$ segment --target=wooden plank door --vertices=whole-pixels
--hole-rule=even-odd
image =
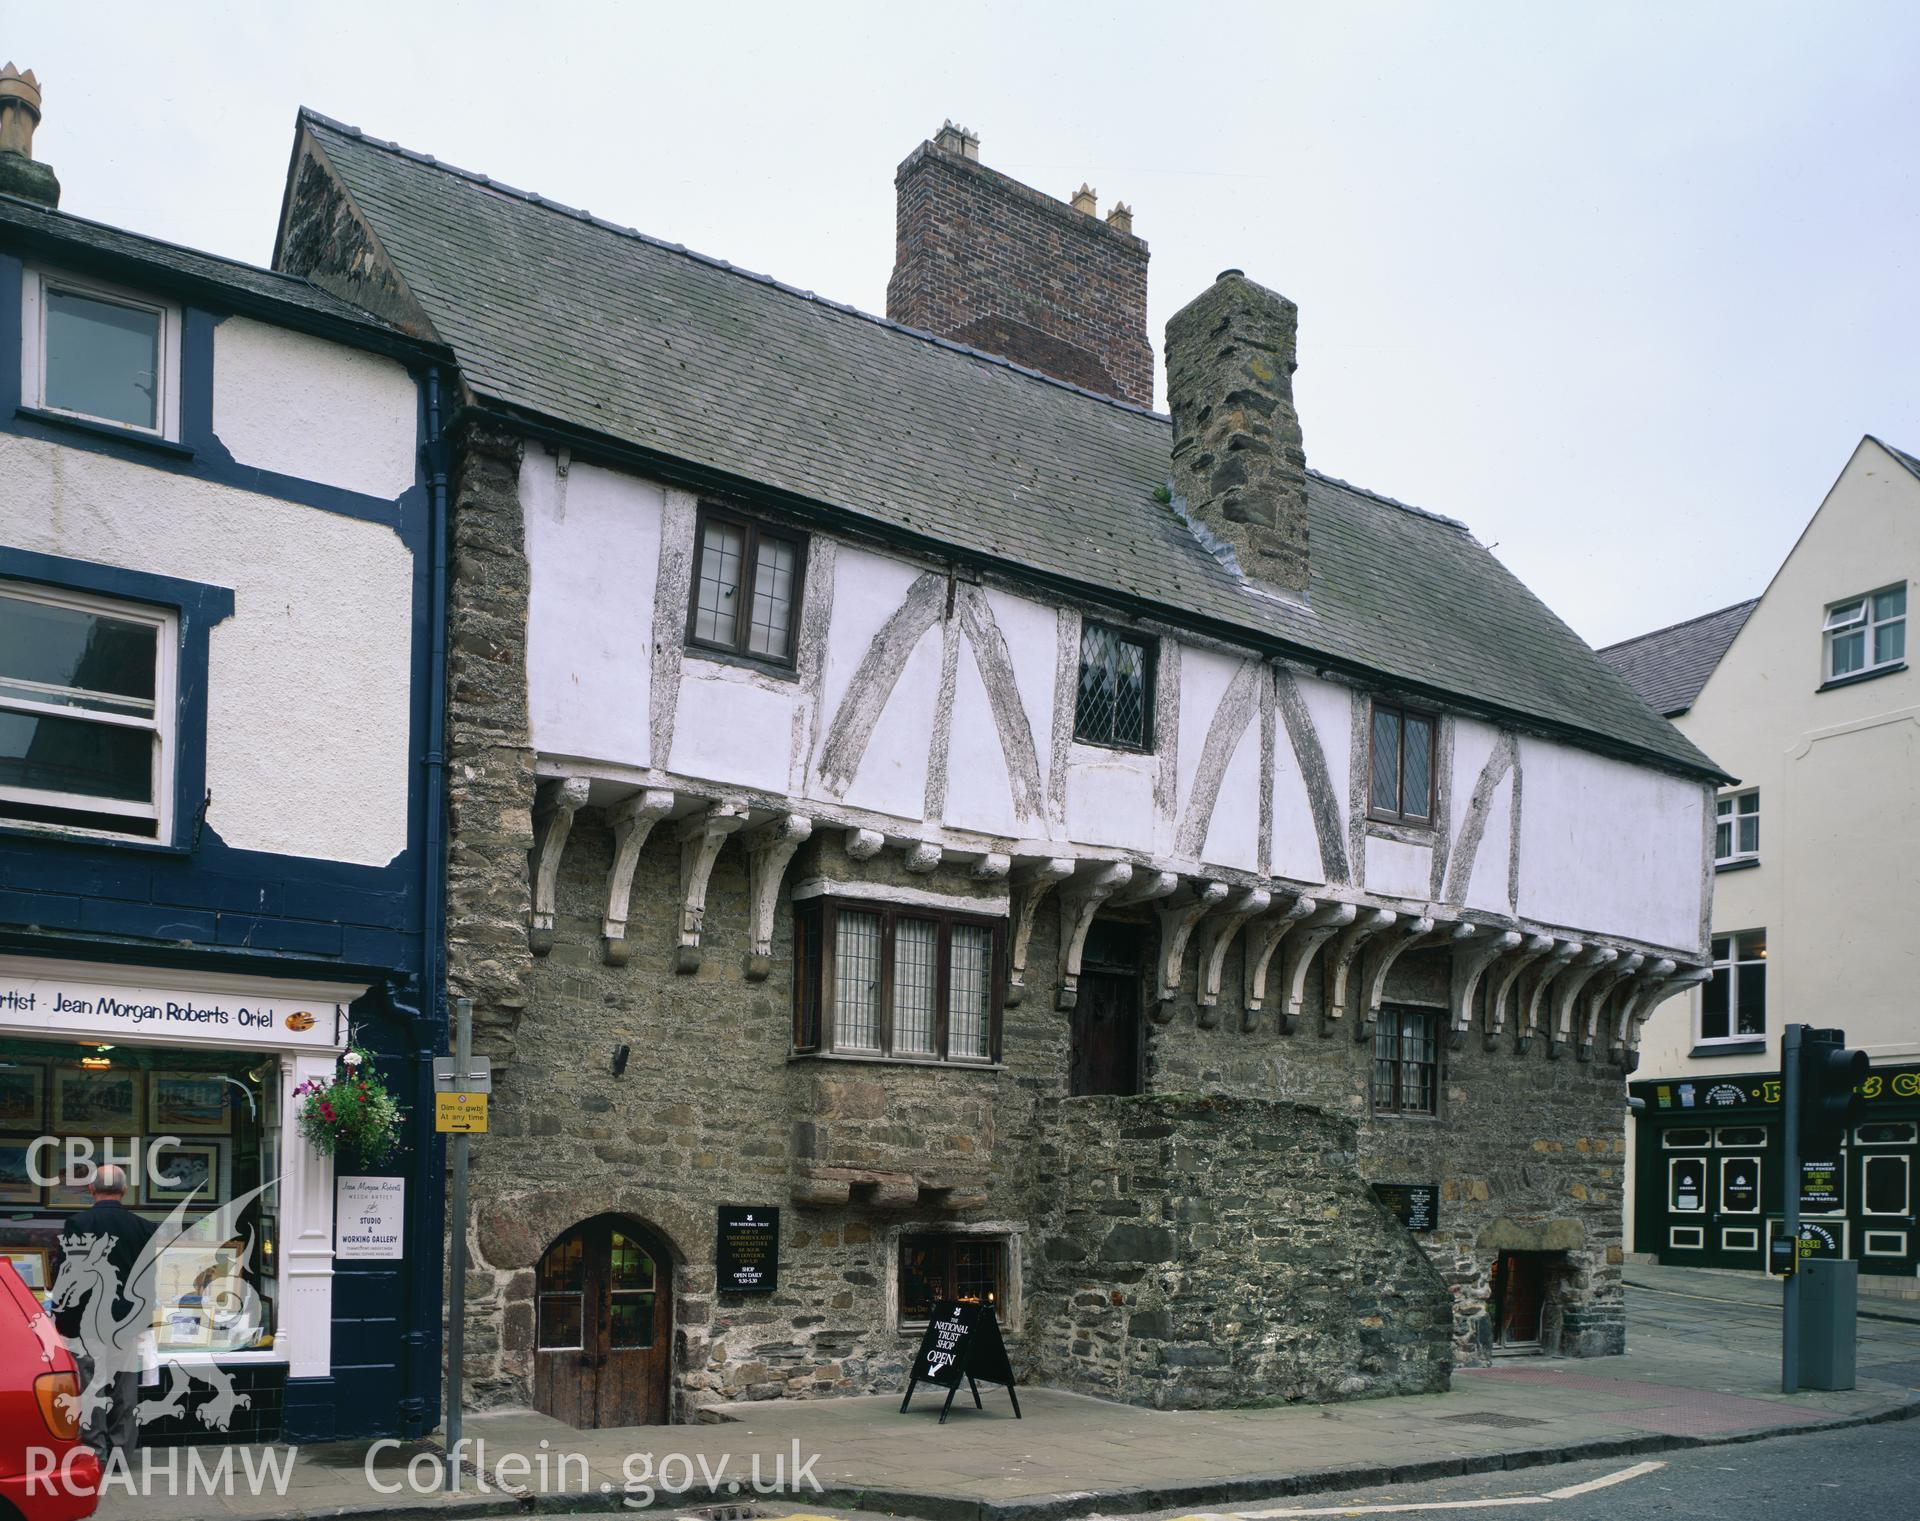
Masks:
[[[1071,1021],[1070,1088],[1071,1095],[1134,1095],[1141,1091],[1141,1042],[1138,976],[1131,973],[1083,972]]]
[[[671,1261],[648,1231],[622,1219],[603,1217],[575,1226],[543,1255],[536,1274],[535,1407],[579,1429],[667,1423],[671,1364]]]
[[[594,1361],[596,1350],[590,1343],[597,1319],[589,1296],[588,1227],[580,1226],[567,1233],[544,1254],[536,1270],[535,1333],[535,1405],[540,1411],[577,1428],[594,1426],[597,1390]]]

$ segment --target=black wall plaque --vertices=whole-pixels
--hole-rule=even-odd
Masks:
[[[971,1390],[977,1408],[983,1408],[976,1378],[1006,1386],[1016,1418],[1021,1418],[1013,1375],[997,1319],[990,1305],[949,1301],[937,1303],[912,1365],[900,1412],[906,1413],[917,1382],[930,1382],[949,1390],[939,1420],[943,1425],[963,1379]]]
[[[1437,1185],[1428,1184],[1376,1183],[1370,1185],[1377,1199],[1388,1208],[1403,1225],[1412,1232],[1427,1233],[1437,1229],[1438,1221],[1439,1189]]]
[[[717,1285],[720,1292],[751,1293],[772,1291],[777,1288],[779,1260],[779,1208],[775,1206],[747,1206],[721,1205],[718,1209],[717,1258]]]

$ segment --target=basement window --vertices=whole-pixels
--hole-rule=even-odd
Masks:
[[[23,281],[22,396],[30,408],[167,439],[178,440],[179,309],[122,289],[31,270]]]
[[[1000,1059],[1004,920],[863,900],[814,899],[796,907],[795,1016],[794,1044],[796,1051],[908,1061],[987,1065]]]
[[[691,647],[725,652],[751,661],[787,668],[794,667],[806,548],[803,537],[774,531],[752,520],[702,506],[697,519],[687,638]]]
[[[905,1235],[900,1241],[896,1320],[903,1325],[929,1322],[936,1304],[954,1301],[991,1305],[998,1320],[1006,1320],[1008,1242],[1006,1237],[966,1234]]]
[[[157,609],[13,582],[0,584],[0,821],[151,840],[168,838],[175,744],[173,680],[177,624],[174,615]]]
[[[1081,742],[1123,750],[1150,751],[1153,745],[1153,692],[1156,648],[1153,642],[1096,623],[1084,622],[1082,626],[1074,738]]]

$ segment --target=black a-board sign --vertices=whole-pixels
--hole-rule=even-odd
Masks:
[[[998,1321],[991,1305],[948,1301],[934,1304],[932,1315],[909,1372],[908,1387],[900,1409],[905,1414],[917,1383],[930,1382],[948,1390],[939,1420],[943,1425],[963,1380],[969,1385],[977,1408],[983,1408],[977,1378],[1006,1387],[1016,1419],[1021,1417],[1013,1375]]]
[[[1410,1232],[1427,1233],[1438,1229],[1439,1188],[1435,1184],[1376,1183],[1370,1184],[1374,1194]]]
[[[739,1206],[722,1204],[718,1208],[717,1253],[717,1287],[721,1293],[753,1293],[773,1291],[778,1287],[779,1247],[779,1208],[775,1206]]]

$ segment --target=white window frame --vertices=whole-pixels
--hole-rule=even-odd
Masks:
[[[1724,970],[1728,973],[1727,1028],[1726,1035],[1708,1036],[1704,1031],[1704,1012],[1708,986],[1700,987],[1695,1006],[1695,1045],[1704,1047],[1744,1044],[1765,1040],[1768,1035],[1769,1013],[1763,1002],[1761,1031],[1754,1033],[1738,1032],[1739,1008],[1739,968],[1743,965],[1768,965],[1768,955],[1742,957],[1740,942],[1744,937],[1767,934],[1763,926],[1744,930],[1715,933],[1712,940],[1726,939],[1728,948],[1726,960],[1714,958],[1710,965],[1713,972]]]
[[[1720,794],[1716,803],[1716,842],[1715,865],[1722,865],[1759,860],[1758,842],[1760,827],[1760,794],[1758,788],[1747,788]],[[1744,851],[1740,848],[1740,820],[1748,815],[1754,819],[1756,843],[1754,850]],[[1729,850],[1723,854],[1718,847],[1718,830],[1724,826],[1728,831]],[[1740,806],[1749,802],[1751,809]]]
[[[174,815],[174,789],[178,744],[176,677],[178,662],[178,617],[172,610],[147,604],[125,602],[61,588],[0,579],[0,596],[153,626],[156,630],[153,718],[97,712],[0,696],[0,709],[145,730],[158,736],[153,751],[152,805],[145,805],[91,795],[0,785],[0,800],[34,806],[156,821],[152,835],[72,824],[20,819],[0,815],[0,828],[160,844],[171,844]]]
[[[1900,613],[1876,620],[1873,610],[1875,600],[1886,593],[1907,590],[1905,582],[1896,582],[1828,605],[1823,620],[1823,680],[1828,682],[1855,678],[1876,670],[1894,668],[1905,663],[1905,640],[1900,656],[1887,660],[1876,659],[1880,630],[1897,623],[1904,625],[1908,614],[1904,605]],[[1835,641],[1856,632],[1863,634],[1863,664],[1854,670],[1837,673],[1834,668]]]
[[[76,277],[54,270],[29,268],[23,280],[22,345],[22,400],[29,407],[105,427],[177,442],[180,436],[181,314],[179,306],[130,289]],[[155,412],[157,426],[149,427],[48,405],[45,382],[47,292],[49,288],[152,313],[160,317],[159,372],[156,378]]]

